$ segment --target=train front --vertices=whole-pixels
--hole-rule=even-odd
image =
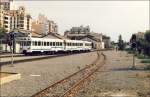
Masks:
[[[20,53],[27,54],[32,53],[31,46],[31,38],[29,37],[21,37],[19,38],[20,48]]]

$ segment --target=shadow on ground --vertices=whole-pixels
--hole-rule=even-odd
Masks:
[[[150,68],[144,67],[146,68],[123,68],[111,69],[113,71],[150,71]]]

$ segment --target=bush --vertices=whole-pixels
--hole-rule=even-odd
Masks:
[[[148,56],[146,56],[142,54],[138,54],[136,55],[138,59],[149,59],[150,57]]]
[[[146,60],[142,60],[141,63],[150,63],[150,59],[144,59]]]

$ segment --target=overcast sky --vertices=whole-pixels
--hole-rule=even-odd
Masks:
[[[59,34],[63,34],[64,31],[69,29],[74,26],[78,26],[82,25],[85,26],[89,25],[92,31],[99,33],[102,33],[111,37],[111,40],[116,41],[118,40],[118,37],[120,33],[122,35],[124,40],[128,41],[132,34],[133,33],[135,33],[139,31],[144,31],[149,29],[149,1],[45,1],[25,1],[19,0],[21,1],[15,1],[16,8],[19,6],[24,5],[27,10],[27,12],[31,14],[32,18],[35,19],[37,18],[39,13],[44,14],[49,18],[47,19],[53,20],[58,24],[59,28]]]

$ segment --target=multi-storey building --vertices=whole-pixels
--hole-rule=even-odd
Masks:
[[[38,18],[39,19],[33,22],[32,23],[32,30],[35,32],[46,35],[50,33],[57,33],[58,29],[58,27],[56,23],[53,22],[55,21],[51,21],[46,18],[48,17],[44,17],[46,16],[40,14]]]
[[[10,5],[11,1],[14,1],[12,0],[0,0],[0,27],[3,27],[3,22],[4,18],[3,20],[4,16],[5,11],[9,11],[10,9]]]
[[[12,0],[0,0],[0,6],[1,8],[3,5],[3,9],[6,10],[10,10],[10,5],[11,1],[14,1]]]
[[[11,32],[10,31],[15,29],[24,30],[31,30],[31,26],[32,20],[31,16],[28,14],[26,14],[25,9],[25,8],[21,6],[22,7],[18,7],[20,8],[16,10],[10,10],[10,5],[11,4],[7,4],[7,6],[9,5],[9,7],[6,7],[6,5],[2,4],[1,3],[0,18],[0,27],[4,27],[5,28],[7,32]]]
[[[102,40],[103,35],[99,33],[90,32],[90,27],[88,26],[85,27],[81,26],[79,27],[73,27],[69,30],[65,32],[64,31],[64,36],[67,38],[74,40],[82,40],[92,42],[92,48],[95,49],[104,49],[104,45],[103,38]]]

